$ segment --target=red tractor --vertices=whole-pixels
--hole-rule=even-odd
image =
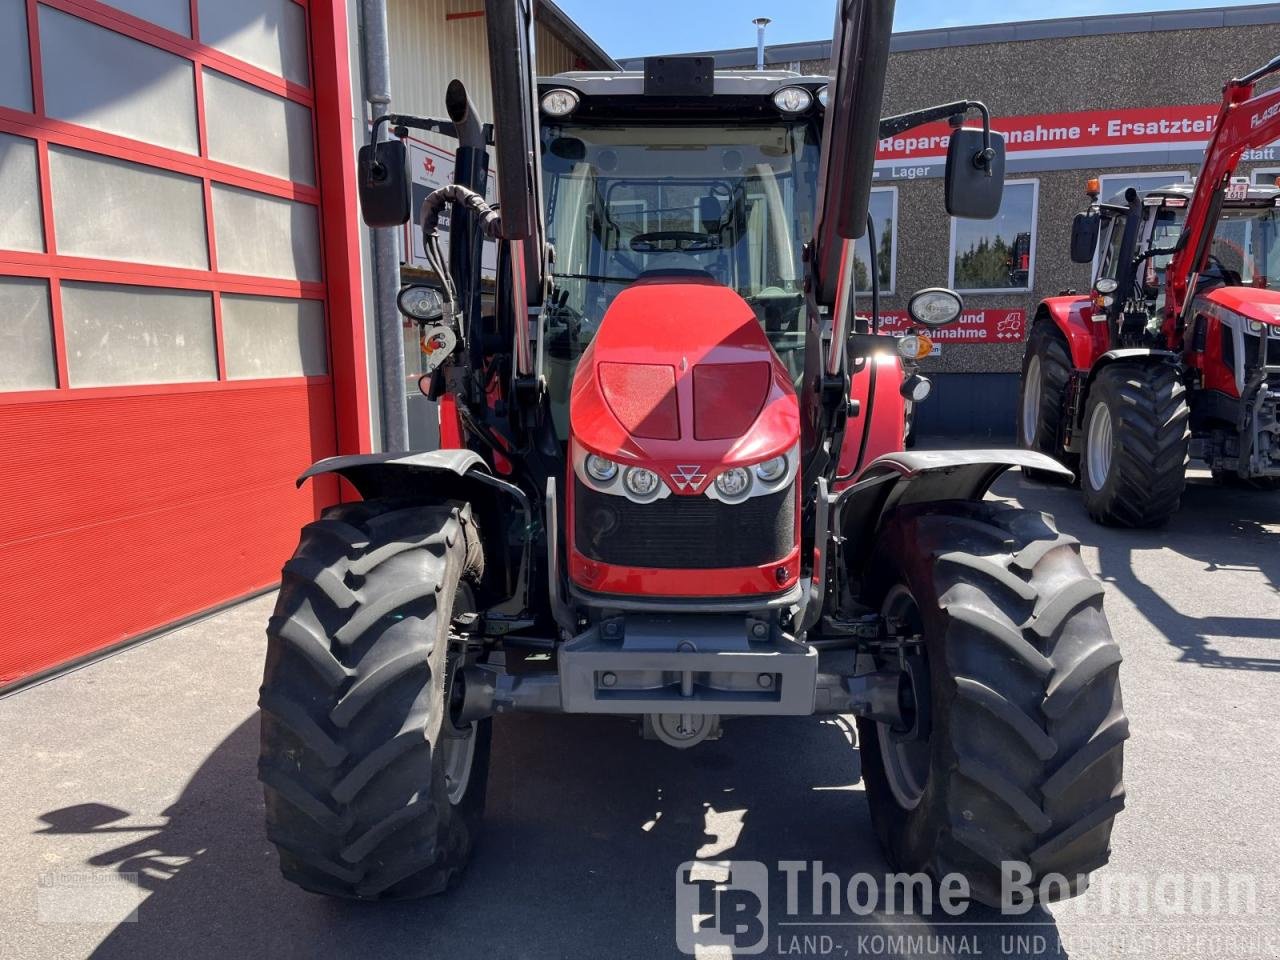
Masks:
[[[1257,81],[1280,70],[1279,58],[1243,78],[1230,80],[1196,186],[1173,185],[1140,195],[1131,188],[1115,199],[1100,203],[1094,180],[1090,182],[1091,207],[1073,222],[1072,259],[1097,265],[1090,295],[1049,297],[1037,307],[1024,358],[1019,426],[1023,446],[1054,456],[1079,473],[1087,509],[1096,522],[1146,528],[1164,523],[1178,509],[1190,456],[1205,461],[1218,481],[1274,489],[1280,482],[1280,189],[1253,185],[1232,176],[1244,151],[1280,138],[1280,88],[1253,96]]]
[[[643,72],[569,74],[534,81],[529,0],[487,0],[496,121],[483,128],[456,83],[448,100],[451,122],[390,116],[391,127],[431,126],[459,136],[458,182],[427,196],[420,225],[444,291],[402,296],[402,310],[434,328],[422,389],[440,402],[442,450],[333,457],[304,473],[341,475],[364,499],[336,505],[304,529],[268,627],[260,758],[268,831],[288,879],[316,893],[372,899],[413,897],[444,890],[463,869],[484,808],[492,716],[521,710],[601,715],[635,721],[645,736],[684,748],[720,734],[722,717],[855,714],[873,824],[896,870],[967,877],[974,899],[999,903],[1003,865],[1021,861],[1044,898],[1075,895],[1107,857],[1113,819],[1124,804],[1119,653],[1102,610],[1103,588],[1046,516],[983,498],[993,481],[1014,465],[1066,473],[1047,455],[1022,451],[902,452],[905,394],[921,395],[898,358],[922,346],[879,334],[853,310],[854,240],[864,232],[877,140],[919,123],[981,110],[983,127],[954,126],[947,168],[947,207],[955,216],[994,216],[1003,184],[1003,143],[980,104],[965,101],[880,120],[893,2],[846,0],[838,8],[831,79],[784,72],[716,73],[710,58],[651,58]],[[403,144],[374,136],[358,171],[365,218],[380,227],[408,218]],[[911,313],[925,327],[955,320],[961,303],[947,290],[916,295]],[[500,265],[491,313],[480,295],[480,238],[497,239]],[[484,204],[481,154],[493,142],[502,207]],[[444,204],[452,203],[448,265],[435,234]]]

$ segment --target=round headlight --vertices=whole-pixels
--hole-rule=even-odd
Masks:
[[[639,498],[648,498],[657,493],[659,487],[660,479],[656,473],[648,469],[640,467],[628,468],[624,476],[624,485],[631,494]]]
[[[614,479],[618,472],[618,464],[606,458],[591,453],[586,459],[584,465],[587,474],[593,479],[602,483],[606,483]]]
[[[400,291],[397,300],[400,311],[407,316],[424,321],[434,320],[443,315],[443,300],[439,292],[431,287],[416,285],[406,287]]]
[[[829,98],[829,87],[824,86],[817,92],[817,98],[819,103],[824,109],[828,106]]]
[[[734,467],[720,474],[715,481],[715,488],[722,497],[728,500],[738,499],[744,497],[750,488],[751,480],[750,473],[743,467]]]
[[[960,316],[963,306],[960,296],[954,291],[943,288],[928,288],[917,292],[911,298],[908,305],[908,311],[913,320],[926,326],[934,327],[941,326],[954,321]]]
[[[772,483],[782,478],[787,470],[787,460],[785,456],[778,456],[757,465],[755,469],[758,477],[766,483]]]
[[[1103,277],[1098,279],[1095,284],[1095,288],[1099,294],[1110,294],[1115,292],[1118,287],[1118,282],[1116,279]]]
[[[784,87],[776,92],[773,97],[774,104],[781,111],[787,113],[798,113],[808,109],[814,99],[807,89],[800,87]]]
[[[906,398],[916,403],[921,403],[930,396],[932,386],[931,381],[922,376],[914,375],[905,380],[900,389],[901,394]]]
[[[1246,324],[1248,332],[1255,334],[1262,334],[1264,331],[1264,326],[1261,321],[1250,319]]]
[[[568,89],[555,89],[544,94],[541,100],[541,107],[543,112],[552,117],[565,117],[572,113],[576,108],[579,102],[579,97],[577,93]]]

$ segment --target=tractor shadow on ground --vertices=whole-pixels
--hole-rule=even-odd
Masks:
[[[800,874],[798,915],[786,916],[787,888],[776,862],[819,860],[845,884],[859,871],[881,879],[887,871],[870,824],[851,727],[844,718],[728,721],[724,739],[683,752],[640,739],[633,724],[615,720],[531,715],[501,718],[496,725],[485,832],[462,884],[445,896],[410,903],[378,904],[333,901],[303,893],[284,882],[263,831],[261,791],[255,777],[258,719],[254,714],[209,756],[157,823],[138,828],[114,826],[129,813],[89,802],[45,813],[39,834],[103,835],[102,848],[87,863],[126,874],[148,892],[135,922],[116,925],[92,954],[97,958],[404,956],[464,958],[575,957],[645,958],[681,956],[676,947],[676,881],[679,865],[692,860],[756,860],[771,866],[767,957],[789,952],[790,936],[829,936],[834,956],[918,957],[931,938],[950,937],[951,948],[930,953],[1021,957],[1015,942],[1058,941],[1053,917],[1040,907],[1018,918],[975,906],[958,919],[936,909],[925,915],[878,909],[866,916],[814,917],[809,910],[811,875]],[[858,922],[858,927],[781,927],[779,920]],[[912,947],[876,935],[918,938]]]
[[[1029,482],[1013,471],[1001,479],[992,490],[998,496],[1015,498],[1025,507],[1053,513],[1059,528],[1098,550],[1100,575],[1108,585],[1122,593],[1180,654],[1180,661],[1211,668],[1280,672],[1280,492],[1220,487],[1205,476],[1190,477],[1178,512],[1163,529],[1141,530],[1106,528],[1092,522],[1085,511],[1079,489]],[[1258,571],[1264,581],[1258,589],[1266,593],[1260,606],[1271,613],[1260,616],[1231,615],[1232,597],[1178,596],[1182,585],[1174,580],[1145,578],[1135,571],[1134,552],[1167,549],[1201,565],[1204,572]],[[1218,638],[1239,638],[1245,641],[1276,641],[1275,656],[1240,656],[1223,653],[1218,646]],[[1208,610],[1204,616],[1191,611]]]

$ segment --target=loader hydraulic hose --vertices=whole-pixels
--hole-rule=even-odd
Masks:
[[[438,230],[440,215],[446,203],[456,203],[477,214],[479,231],[487,238],[494,239],[498,237],[501,223],[499,213],[488,205],[482,196],[469,188],[456,184],[450,184],[431,192],[424,200],[420,214],[424,250],[429,264],[444,284],[448,302],[447,316],[453,317],[457,309],[457,291],[439,244]]]

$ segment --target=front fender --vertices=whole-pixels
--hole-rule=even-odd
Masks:
[[[1091,301],[1088,297],[1067,296],[1050,297],[1042,301],[1036,309],[1035,320],[1051,322],[1060,332],[1066,340],[1073,364],[1078,369],[1088,369],[1105,346],[1106,324],[1093,322]]]
[[[537,520],[530,498],[517,486],[492,475],[485,461],[473,451],[462,449],[447,449],[423,452],[362,454],[333,457],[317,462],[297,479],[298,486],[313,476],[336,474],[347,480],[365,500],[380,498],[401,498],[428,503],[459,501],[470,504],[485,539],[486,580],[501,602],[490,607],[489,613],[521,615],[528,609],[533,547]],[[513,503],[519,513],[512,513]]]
[[[846,542],[844,555],[851,568],[871,560],[870,547],[885,515],[898,506],[928,501],[981,499],[1000,475],[1014,467],[1026,467],[1071,478],[1072,473],[1051,457],[1038,452],[1010,449],[979,449],[958,451],[907,451],[881,456],[867,467],[858,482],[832,497],[832,530],[839,532]]]
[[[1090,391],[1099,373],[1108,366],[1118,362],[1141,363],[1158,363],[1177,364],[1181,358],[1178,353],[1165,349],[1143,348],[1121,348],[1104,352],[1090,368],[1082,386],[1076,408],[1075,427],[1082,426]],[[1076,449],[1073,445],[1070,449]]]
[[[469,450],[436,450],[421,452],[399,453],[377,453],[337,456],[319,461],[299,476],[296,485],[301,486],[308,478],[333,473],[345,478],[364,499],[392,496],[421,495],[428,480],[434,489],[440,481],[452,488],[474,471],[488,473],[487,465],[479,455]]]

